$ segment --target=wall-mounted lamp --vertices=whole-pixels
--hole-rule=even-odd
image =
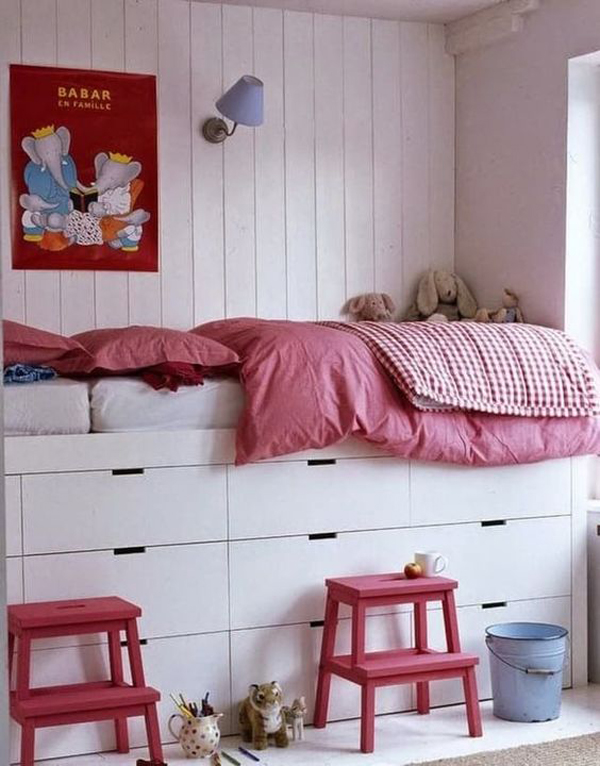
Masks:
[[[220,143],[233,134],[238,124],[249,126],[260,126],[263,121],[263,82],[257,78],[250,75],[243,75],[216,103],[216,108],[223,116],[233,121],[233,128],[229,131],[226,122],[221,118],[213,117],[206,120],[202,127],[202,132],[205,139],[212,143]]]

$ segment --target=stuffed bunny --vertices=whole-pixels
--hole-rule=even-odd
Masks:
[[[356,321],[390,321],[393,313],[396,309],[394,302],[388,294],[382,293],[366,293],[350,300],[346,305],[344,312],[354,315]]]
[[[443,270],[430,270],[422,278],[419,283],[416,301],[409,310],[405,318],[406,321],[426,320],[435,315],[435,321],[453,321],[465,318],[471,319],[475,316],[477,309],[477,302],[461,278],[454,274]]]

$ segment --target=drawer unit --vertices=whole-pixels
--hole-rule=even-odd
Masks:
[[[24,559],[26,601],[78,598],[117,594],[141,606],[143,613],[140,623],[140,635],[145,638],[228,630],[227,543],[206,543],[204,544],[149,548],[144,552],[119,555],[109,551],[31,556]]]
[[[459,580],[458,604],[477,604],[493,601],[561,596],[570,594],[570,516],[545,519],[518,520],[491,527],[473,524],[340,534],[335,538],[310,540],[308,536],[263,540],[239,541],[230,543],[231,616],[233,629],[312,621],[322,619],[324,607],[324,579],[351,573],[369,574],[384,571],[401,571],[403,564],[413,558],[414,550],[442,550],[450,559],[448,575]],[[536,552],[535,565],[531,558],[531,543],[538,538],[545,543]]]
[[[5,480],[5,504],[6,526],[6,554],[9,556],[17,556],[22,554],[21,504],[21,478],[18,476],[8,476]]]
[[[478,688],[480,699],[491,698],[491,682],[490,678],[488,650],[485,644],[485,628],[493,624],[516,621],[553,623],[571,630],[571,599],[568,597],[508,602],[504,605],[485,609],[480,606],[461,607],[458,611],[459,627],[463,651],[477,654],[480,658],[480,664],[477,670]],[[431,697],[432,705],[444,705],[464,701],[464,696],[461,682],[454,680],[435,682],[431,687]],[[430,644],[435,649],[445,650],[444,629],[441,609],[429,612]],[[567,664],[564,675],[564,686],[570,686],[570,668]]]
[[[289,626],[237,631],[232,631],[232,692],[233,710],[246,695],[249,684],[277,680],[282,686],[286,702],[291,703],[296,696],[305,695],[308,708],[306,722],[312,722],[314,699],[322,634],[322,628],[302,624]],[[367,618],[367,649],[373,651],[399,646],[409,645],[411,641],[411,622],[407,614],[395,615],[378,615]],[[357,717],[360,713],[360,689],[356,685],[334,677],[332,681],[332,688],[329,718],[333,720]],[[379,690],[377,696],[377,713],[387,713],[409,709],[414,705],[411,686],[399,686]],[[336,649],[341,653],[350,652],[350,620],[344,619],[339,622]]]
[[[145,545],[162,545],[227,539],[226,471],[224,466],[193,467],[147,469],[140,473],[110,471],[33,475],[23,476],[24,553],[29,554],[101,549]]]
[[[411,462],[411,522],[415,525],[481,520],[562,515],[571,513],[571,461],[567,458],[528,465],[526,471],[519,465],[492,467],[475,467],[456,465],[444,465],[444,475],[441,481],[439,464]]]
[[[256,464],[228,469],[230,520],[230,534],[233,539],[351,530],[403,527],[409,525],[409,475],[408,462],[385,458],[365,459],[317,460]]]

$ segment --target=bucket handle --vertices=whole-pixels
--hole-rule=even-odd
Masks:
[[[490,635],[485,637],[485,642],[488,649],[493,656],[501,662],[511,668],[529,675],[535,675],[552,676],[563,672],[567,665],[570,653],[569,651],[565,652],[565,659],[562,667],[558,670],[526,668],[514,665],[506,660],[495,652],[491,645]],[[570,651],[570,639],[567,635],[567,643]]]

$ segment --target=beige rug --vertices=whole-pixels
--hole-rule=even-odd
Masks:
[[[531,745],[455,758],[443,759],[416,764],[410,766],[600,766],[600,733],[588,735]]]

